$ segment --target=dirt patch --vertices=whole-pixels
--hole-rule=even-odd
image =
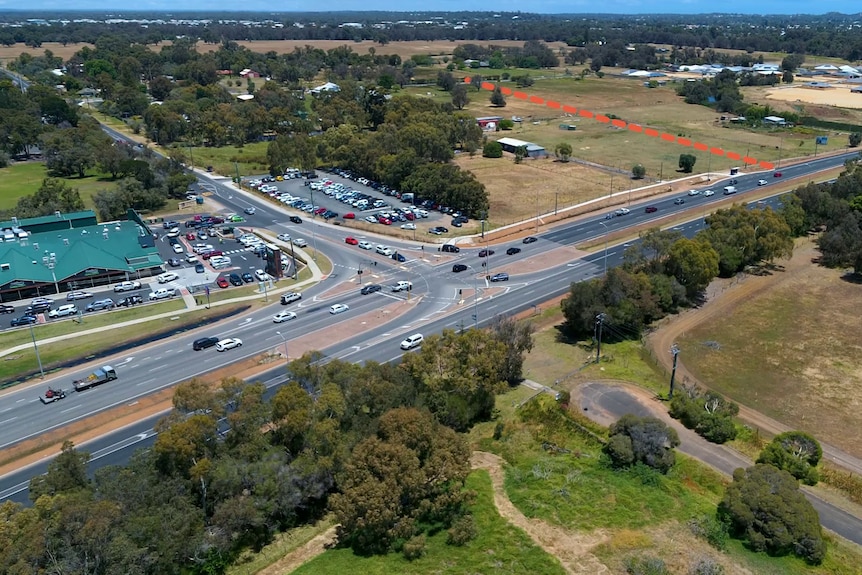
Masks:
[[[862,449],[859,410],[862,400],[859,390],[862,374],[857,366],[860,353],[858,316],[851,308],[858,305],[858,287],[841,279],[841,273],[816,266],[811,260],[819,255],[812,239],[798,241],[793,257],[781,263],[783,270],[762,276],[743,275],[714,281],[707,290],[707,303],[699,308],[686,311],[665,321],[646,340],[652,354],[667,370],[671,368],[672,356],[668,351],[673,343],[685,342],[677,367],[677,381],[687,381],[714,388],[741,402],[739,418],[771,435],[792,429],[805,429],[816,435],[823,445],[825,459],[856,473],[862,473],[862,461],[840,449],[859,454]],[[744,342],[732,342],[730,334],[735,332],[750,335]],[[715,340],[711,346],[701,345],[708,340]]]
[[[336,542],[337,538],[337,526],[333,526],[321,534],[316,536],[304,545],[289,553],[275,563],[257,573],[257,575],[285,575],[292,572],[307,562],[322,554],[325,550]]]
[[[833,87],[819,89],[802,87],[780,88],[767,92],[767,98],[789,102],[803,102],[827,106],[832,106],[844,108],[862,109],[862,93],[852,93],[850,85],[833,85]]]

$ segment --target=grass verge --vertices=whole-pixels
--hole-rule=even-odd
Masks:
[[[331,527],[334,523],[330,517],[311,525],[304,525],[276,535],[273,542],[263,548],[260,552],[254,553],[250,551],[243,552],[231,567],[227,568],[226,575],[251,575],[259,572],[275,563],[288,554],[301,547]]]
[[[40,187],[44,179],[48,177],[47,169],[44,162],[31,161],[33,162],[15,163],[5,168],[0,168],[0,209],[13,209],[20,198],[34,194]],[[78,190],[86,208],[91,209],[95,206],[91,198],[97,191],[113,189],[116,184],[111,180],[109,175],[100,173],[94,170],[89,170],[84,178],[71,177],[67,178],[56,178],[63,181],[69,186]]]
[[[339,574],[354,572],[366,575],[417,574],[448,574],[483,573],[547,575],[565,573],[557,560],[537,547],[523,531],[508,524],[498,513],[494,505],[490,476],[486,471],[474,471],[467,479],[466,488],[475,491],[478,497],[470,507],[477,524],[478,537],[463,547],[450,546],[446,544],[446,531],[441,532],[427,538],[427,552],[425,556],[412,562],[407,560],[401,554],[391,553],[384,556],[358,557],[350,549],[331,549],[294,571],[298,575],[312,574],[316,575]]]

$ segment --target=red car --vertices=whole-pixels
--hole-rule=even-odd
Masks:
[[[653,206],[647,206],[645,209],[645,213],[653,213],[657,211],[658,209],[657,207]]]
[[[409,221],[413,221],[415,220],[415,216],[412,212],[408,212],[404,214],[405,218]]]
[[[216,280],[217,285],[221,288],[226,288],[230,286],[229,282],[225,277],[221,276]]]
[[[327,211],[327,208],[321,207],[318,208],[314,210],[314,214],[319,215],[321,215]]]
[[[355,219],[355,214],[351,212],[352,213],[347,213],[342,216],[344,220],[345,219]]]
[[[191,241],[195,240],[195,234],[190,232],[191,233],[187,233],[185,237],[186,237],[187,240]]]
[[[345,243],[351,245],[358,245],[358,240],[352,237],[346,237],[345,239]]]
[[[783,176],[782,172],[778,171],[777,171],[772,175],[776,178],[779,178]]]
[[[380,218],[379,221],[379,223],[386,225],[391,225],[392,221],[388,218]]]

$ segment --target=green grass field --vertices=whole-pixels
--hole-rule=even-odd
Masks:
[[[542,575],[561,574],[565,572],[558,562],[535,545],[523,531],[508,524],[497,512],[493,502],[491,481],[486,471],[474,471],[468,478],[466,487],[477,492],[476,502],[471,506],[479,533],[478,538],[462,547],[446,546],[446,531],[427,538],[427,555],[410,563],[402,555],[394,553],[384,556],[358,557],[349,549],[330,549],[293,572],[297,575],[338,575],[351,572],[366,575],[419,574],[450,574],[485,573]]]
[[[266,154],[269,142],[253,142],[242,147],[232,146],[227,146],[219,148],[207,147],[192,147],[190,152],[188,147],[177,144],[187,156],[196,168],[212,166],[215,172],[230,177],[235,177],[238,170],[240,177],[244,177],[269,173],[269,165]]]
[[[35,193],[45,178],[49,177],[44,162],[27,162],[25,163],[16,163],[6,168],[0,168],[0,209],[9,209],[14,208],[20,198]],[[66,178],[60,178],[70,186],[78,189],[86,208],[93,209],[92,197],[97,191],[112,189],[116,186],[108,175],[99,173],[95,170],[88,170],[86,177],[82,179],[74,177]]]

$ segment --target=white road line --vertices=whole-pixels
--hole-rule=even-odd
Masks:
[[[64,414],[80,408],[83,407],[83,404],[81,404],[67,409],[60,412]]]
[[[17,417],[13,417],[11,418],[6,420],[0,421],[0,425],[2,425],[13,421],[17,419]]]

